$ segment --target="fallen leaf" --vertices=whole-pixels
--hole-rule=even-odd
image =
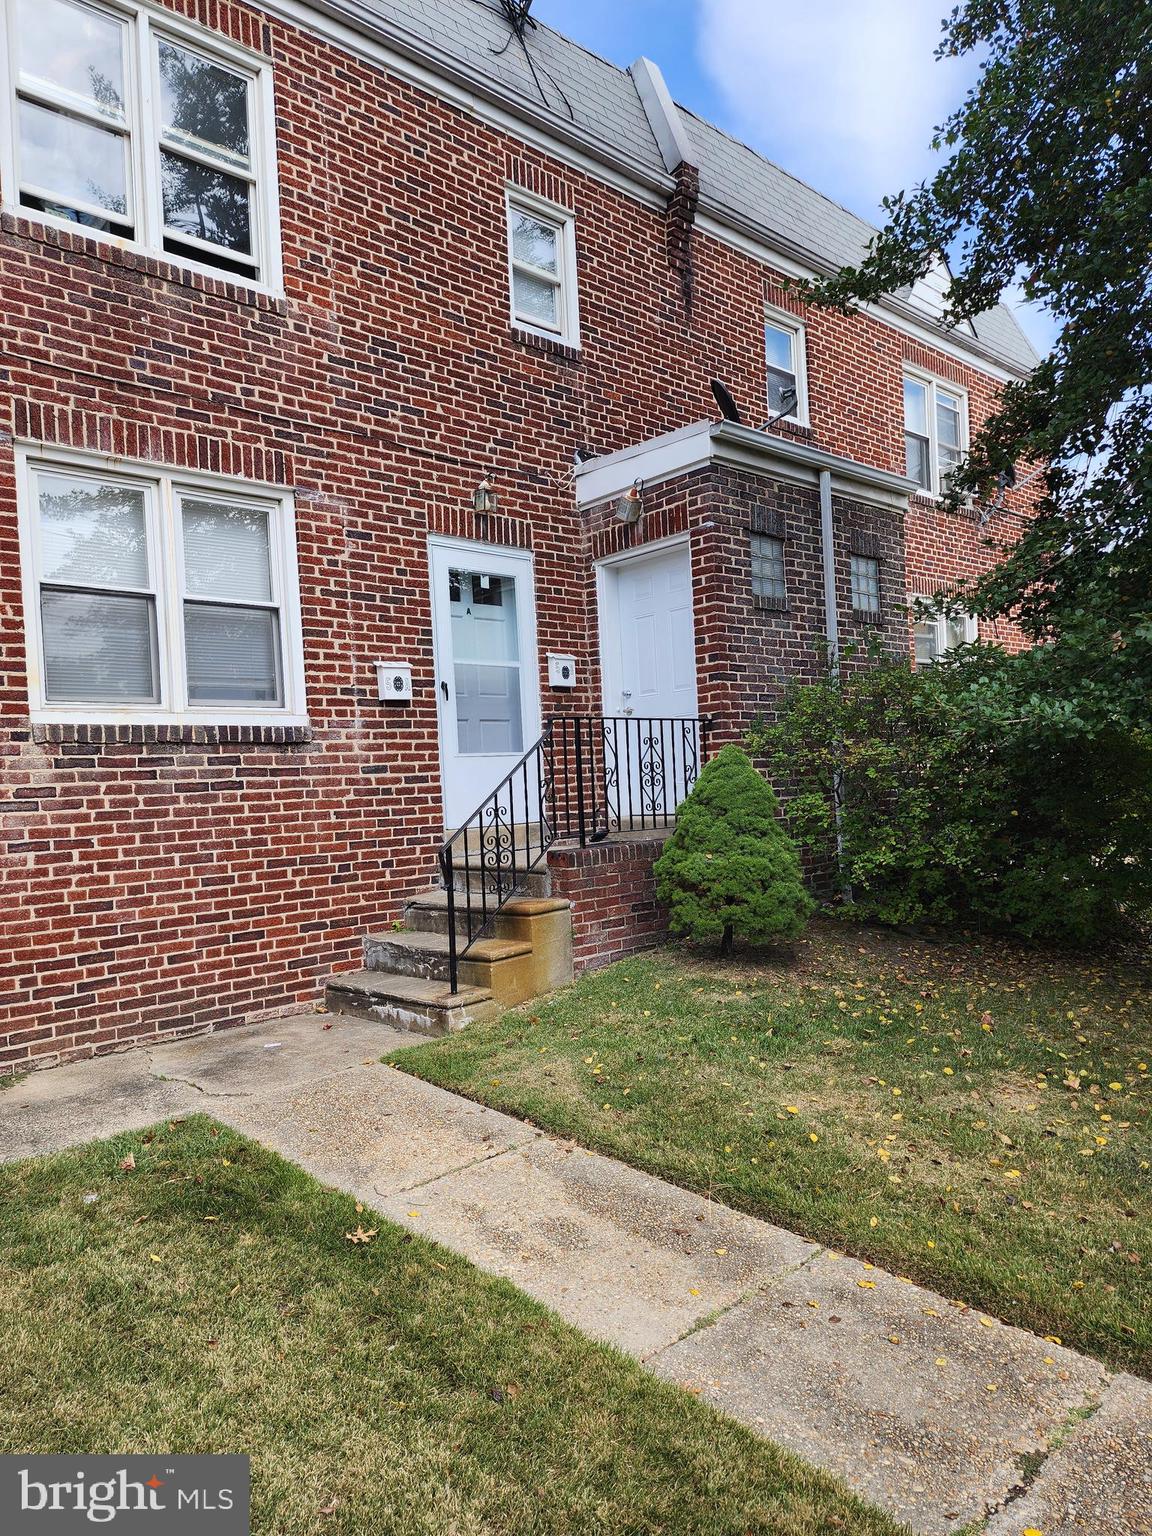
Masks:
[[[355,1245],[368,1244],[377,1234],[377,1229],[364,1230],[362,1226],[358,1225],[354,1232],[345,1233],[346,1240]]]
[[[120,1167],[122,1171],[134,1171],[136,1167],[134,1154],[130,1153],[120,1161]]]

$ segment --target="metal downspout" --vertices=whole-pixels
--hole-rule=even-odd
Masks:
[[[830,675],[836,683],[840,678],[840,644],[837,594],[831,470],[824,469],[819,473],[819,488],[821,519],[821,537],[826,639]],[[851,886],[843,880],[844,862],[843,822],[844,802],[842,770],[837,768],[833,783],[833,799],[838,867],[844,899],[850,903],[854,900]]]

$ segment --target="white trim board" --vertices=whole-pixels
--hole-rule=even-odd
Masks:
[[[619,496],[638,480],[649,486],[680,477],[715,463],[742,469],[807,486],[817,486],[821,471],[831,471],[833,494],[891,507],[906,508],[909,496],[918,487],[909,479],[742,425],[704,421],[580,465],[576,472],[576,501],[579,508],[595,506]]]

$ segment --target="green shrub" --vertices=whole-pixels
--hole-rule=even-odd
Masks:
[[[755,944],[795,938],[803,929],[814,906],[804,888],[796,848],[779,820],[777,796],[741,750],[728,745],[703,769],[689,797],[678,810],[675,830],[655,868],[658,898],[669,906],[672,931],[699,940],[720,939],[722,953],[729,953],[735,935]]]
[[[779,724],[755,731],[749,741],[794,788],[786,813],[789,826],[813,856],[837,864],[846,914],[897,924],[955,924],[1011,932],[1026,938],[1086,944],[1152,915],[1152,742],[1119,723],[1072,707],[1067,690],[1053,686],[1059,657],[1044,649],[1013,657],[991,647],[971,647],[949,664],[913,669],[905,662],[883,661],[789,691]],[[842,801],[839,828],[833,811],[837,788]]]

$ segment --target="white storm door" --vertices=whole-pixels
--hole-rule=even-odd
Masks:
[[[600,567],[601,625],[604,714],[610,718],[605,727],[610,788],[619,796],[619,819],[623,823],[663,822],[683,799],[698,769],[701,744],[695,722],[698,708],[691,556],[687,540],[653,552],[608,562]]]
[[[443,798],[446,828],[458,829],[537,741],[541,730],[532,557],[525,553],[492,550],[489,546],[433,538],[429,544]]]

